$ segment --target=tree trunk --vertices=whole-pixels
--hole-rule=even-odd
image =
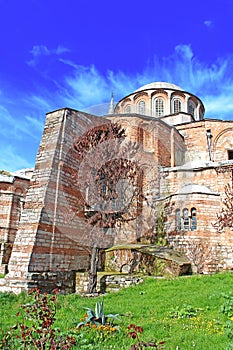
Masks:
[[[90,268],[89,273],[88,292],[88,293],[92,294],[97,292],[97,275],[98,257],[99,249],[95,244],[92,248],[91,255]]]

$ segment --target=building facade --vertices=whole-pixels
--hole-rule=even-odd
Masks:
[[[199,98],[175,85],[161,82],[145,85],[119,101],[115,107],[112,100],[109,114],[100,118],[86,113],[66,108],[47,114],[46,122],[33,173],[31,179],[23,177],[2,175],[0,179],[1,223],[1,262],[2,270],[7,272],[2,289],[17,292],[37,286],[50,290],[58,286],[62,289],[72,291],[75,271],[85,270],[89,268],[91,246],[96,245],[104,249],[116,244],[142,242],[154,242],[160,236],[170,245],[186,254],[196,272],[207,273],[233,268],[233,244],[232,227],[227,227],[220,233],[216,227],[217,217],[223,205],[226,194],[226,186],[232,187],[233,157],[233,122],[204,118],[204,105]],[[103,182],[101,189],[98,193],[96,179],[108,163],[114,170],[114,164],[128,164],[140,174],[135,183],[126,171],[115,185],[115,196],[107,197],[107,185]],[[109,124],[119,125],[125,131],[125,140],[120,144],[109,132]],[[92,134],[110,136],[88,146],[88,153],[86,145]],[[99,217],[107,223],[99,226]],[[106,225],[114,219],[114,224]]]

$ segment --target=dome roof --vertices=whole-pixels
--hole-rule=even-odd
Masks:
[[[184,91],[184,89],[174,84],[169,83],[165,82],[154,82],[144,85],[135,91],[135,92],[142,91],[148,89],[170,89]]]
[[[177,194],[184,194],[197,193],[210,194],[212,193],[211,190],[207,187],[203,185],[193,184],[185,184],[181,189],[177,191]]]

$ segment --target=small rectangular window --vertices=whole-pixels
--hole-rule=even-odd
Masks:
[[[229,160],[233,160],[233,150],[228,150],[228,158]]]

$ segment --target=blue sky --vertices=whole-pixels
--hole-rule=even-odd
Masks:
[[[154,81],[167,81],[178,85],[201,98],[205,105],[207,118],[233,119],[233,0],[228,0],[164,1],[149,0],[142,2],[127,0],[110,1],[74,0],[0,0],[0,42],[1,46],[0,65],[0,168],[12,171],[22,168],[34,166],[39,145],[47,112],[64,107],[69,107],[81,110],[89,111],[91,106],[97,106],[90,111],[98,111],[98,106],[109,102],[113,90],[116,101],[144,84]]]

